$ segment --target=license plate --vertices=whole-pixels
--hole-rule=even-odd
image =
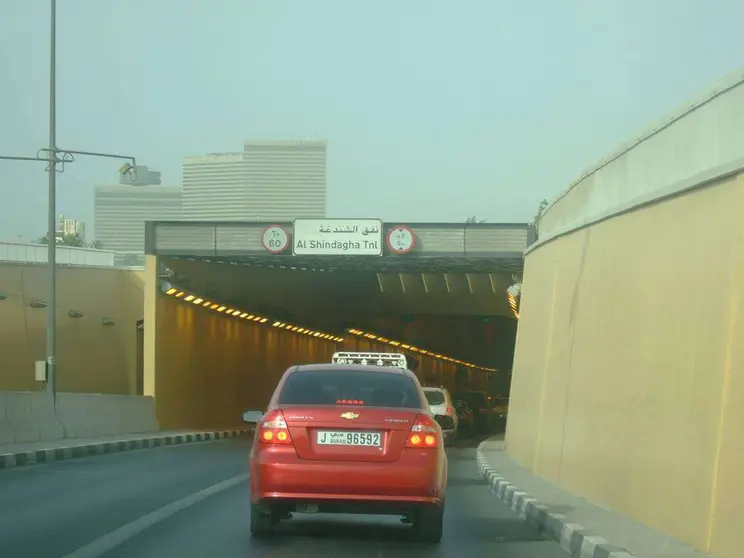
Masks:
[[[377,432],[357,432],[335,431],[319,431],[317,434],[317,444],[322,445],[353,446],[370,447],[381,447],[381,433]]]

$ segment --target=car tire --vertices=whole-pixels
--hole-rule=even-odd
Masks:
[[[252,537],[263,537],[273,533],[276,522],[272,514],[261,510],[257,505],[251,503],[250,525],[250,529]]]
[[[443,532],[443,526],[444,504],[440,507],[425,508],[419,511],[413,525],[417,539],[422,542],[432,544],[438,544],[441,540]]]

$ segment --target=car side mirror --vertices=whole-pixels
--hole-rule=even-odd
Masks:
[[[446,415],[435,415],[435,419],[442,429],[443,430],[451,430],[455,428],[454,418]]]
[[[251,424],[255,424],[259,423],[264,414],[263,410],[250,409],[242,412],[242,418],[243,422]]]

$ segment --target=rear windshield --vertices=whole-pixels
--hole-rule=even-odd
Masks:
[[[425,390],[424,393],[429,404],[432,405],[441,405],[445,403],[445,397],[442,391],[433,391]]]
[[[422,409],[422,404],[417,389],[412,379],[405,375],[392,373],[344,370],[313,370],[293,372],[287,379],[279,396],[279,405],[334,405],[346,400],[355,400],[366,406],[379,407],[392,407]]]

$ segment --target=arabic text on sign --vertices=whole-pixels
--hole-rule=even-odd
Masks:
[[[326,226],[325,227],[321,225],[319,228],[319,232],[324,233],[342,233],[355,234],[360,232],[359,227],[357,226],[352,226],[348,225],[344,226],[338,226],[334,227]],[[361,229],[361,234],[365,236],[371,234],[379,233],[379,227],[365,227]]]

